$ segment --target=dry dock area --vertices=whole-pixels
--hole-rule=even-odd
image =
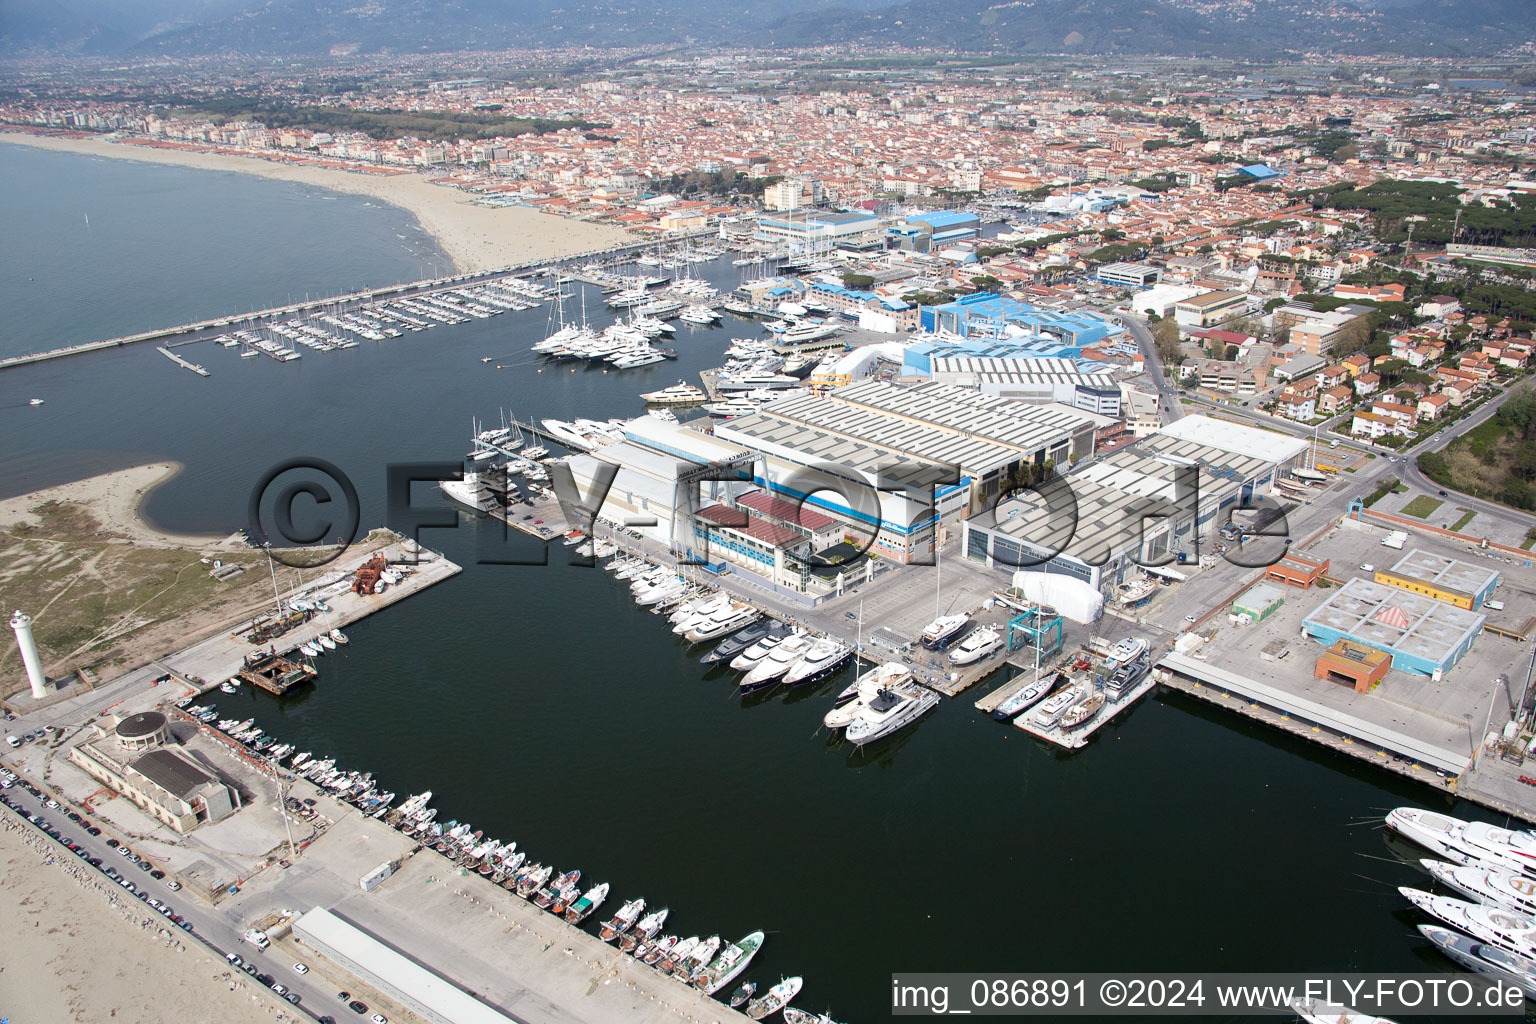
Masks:
[[[413,570],[398,583],[377,594],[358,594],[349,589],[326,596],[329,611],[259,647],[248,641],[249,625],[219,635],[159,660],[154,666],[201,692],[211,688],[242,669],[246,654],[271,647],[279,654],[291,652],[298,644],[314,636],[317,631],[343,628],[461,572],[461,567],[429,549],[407,550],[411,542],[401,541],[379,550],[391,564]],[[369,556],[342,556],[320,577],[283,593],[283,602],[335,588],[335,584],[350,578]],[[324,657],[316,663],[323,681]]]
[[[1040,705],[1036,704],[1015,719],[1013,725],[1029,734],[1067,749],[1079,749],[1087,745],[1093,734],[1142,697],[1156,686],[1156,681],[1149,672],[1140,682],[1128,690],[1117,700],[1107,700],[1103,708],[1081,727],[1069,730],[1063,728],[1058,724],[1042,727],[1035,722],[1034,716]]]

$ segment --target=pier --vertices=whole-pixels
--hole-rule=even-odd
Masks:
[[[194,364],[170,351],[168,347],[164,346],[158,346],[157,350],[162,354],[171,360],[184,368],[196,373],[201,376],[206,377],[210,376],[210,372],[200,365]]]
[[[663,240],[650,240],[584,252],[554,259],[537,260],[473,274],[447,276],[287,304],[244,314],[232,314],[115,338],[77,344],[40,352],[0,359],[0,370],[77,355],[108,350],[148,341],[177,340],[179,344],[202,340],[215,332],[253,327],[277,317],[291,318],[327,311],[347,311],[383,299],[403,298],[445,289],[490,283],[498,280],[641,252],[665,241],[680,241],[715,233],[712,228],[707,232],[682,232]],[[206,375],[206,371],[177,359],[180,364]]]

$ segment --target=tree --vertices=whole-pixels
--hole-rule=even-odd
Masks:
[[[1160,360],[1168,367],[1177,365],[1179,358],[1180,331],[1175,320],[1171,318],[1159,319],[1153,326],[1151,332],[1157,354]]]
[[[1332,353],[1336,358],[1342,358],[1366,348],[1372,342],[1372,331],[1370,321],[1364,317],[1356,317],[1341,328],[1335,341]]]
[[[870,287],[874,284],[874,280],[873,276],[849,272],[842,275],[842,280],[844,287],[851,289],[862,289]]]

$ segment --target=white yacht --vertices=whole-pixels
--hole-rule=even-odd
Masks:
[[[776,683],[794,662],[798,661],[810,648],[813,641],[808,635],[797,633],[787,637],[749,671],[739,682],[740,692],[747,693]]]
[[[934,650],[940,649],[962,629],[969,621],[969,614],[940,616],[926,626],[919,639],[922,646]]]
[[[682,635],[691,643],[698,643],[722,637],[751,625],[760,617],[760,611],[744,603],[735,605],[728,609],[717,612],[701,621],[697,621]]]
[[[751,414],[758,410],[758,404],[747,399],[735,399],[727,401],[706,404],[702,407],[709,415],[719,418],[729,418]]]
[[[1088,695],[1082,686],[1071,686],[1044,701],[1029,720],[1037,727],[1048,728],[1055,725],[1068,710]],[[1016,719],[1015,724],[1022,727],[1025,719]]]
[[[1536,920],[1499,907],[1490,907],[1450,897],[1436,895],[1403,885],[1398,891],[1422,911],[1485,942],[1501,947],[1526,958],[1536,957]]]
[[[844,731],[845,738],[856,745],[863,745],[892,734],[915,721],[938,705],[940,701],[938,694],[912,681],[884,686]]]
[[[968,665],[984,659],[1003,647],[1004,641],[1002,633],[993,628],[983,628],[973,632],[951,650],[948,655],[948,660],[954,665]]]
[[[767,636],[752,645],[732,660],[729,664],[729,668],[746,673],[751,671],[766,658],[791,634]]]
[[[1505,829],[1480,821],[1466,821],[1446,815],[1417,808],[1398,807],[1385,818],[1387,826],[1447,859],[1460,864],[1480,863],[1536,874],[1536,833]]]
[[[780,342],[791,344],[812,342],[828,338],[836,334],[840,330],[839,326],[828,324],[815,324],[807,322],[791,323],[780,336]]]
[[[1481,865],[1458,865],[1431,859],[1424,859],[1419,862],[1438,881],[1480,903],[1500,905],[1525,914],[1536,916],[1536,880],[1515,870]]]
[[[484,511],[487,504],[495,501],[481,486],[478,473],[466,472],[462,480],[444,480],[439,482],[440,490],[450,499],[477,511]]]
[[[1420,924],[1417,929],[1447,956],[1469,969],[1501,980],[1522,989],[1528,999],[1536,999],[1536,962],[1496,946],[1484,943],[1449,929],[1430,924]]]
[[[702,404],[708,400],[707,394],[699,388],[680,380],[677,384],[657,391],[643,393],[639,396],[647,403],[655,405],[689,405]]]
[[[816,640],[804,654],[787,668],[783,677],[783,684],[790,686],[813,682],[832,673],[850,658],[853,651],[848,644],[824,637]]]
[[[1148,650],[1148,643],[1144,638],[1136,637],[1126,637],[1121,640],[1112,648],[1107,657],[1111,661],[1118,665],[1129,663]]]
[[[797,387],[802,383],[801,379],[782,374],[759,371],[727,375],[722,375],[717,381],[716,387],[722,392],[751,391],[762,389],[777,389]]]
[[[732,604],[732,596],[723,591],[715,591],[684,603],[669,613],[668,620],[674,627],[673,632],[680,635],[693,625],[695,620],[701,620],[719,611],[729,608]]]
[[[839,694],[834,703],[834,707],[824,716],[824,726],[835,731],[846,727],[858,717],[881,691],[892,686],[911,680],[912,672],[910,667],[900,662],[887,662],[863,673]]]
[[[682,596],[688,588],[687,582],[681,577],[669,574],[650,587],[635,593],[635,599],[638,605],[645,606],[654,605],[663,601]]]

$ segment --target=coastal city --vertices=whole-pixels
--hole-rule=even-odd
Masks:
[[[0,655],[0,890],[31,940],[0,962],[0,1015],[14,1019],[443,1022],[853,1022],[948,1010],[898,972],[1352,972],[1476,980],[1536,1002],[1536,565],[1536,25],[1510,22],[1498,47],[1425,53],[1414,28],[1367,49],[1298,55],[1116,48],[1037,53],[874,45],[581,45],[433,52],[147,33],[183,55],[62,43],[58,26],[1,55],[0,162],[10,183],[5,384],[0,596],[12,632]],[[1386,1021],[1401,1004],[1337,1006],[1297,997],[1267,1011],[1309,1021]],[[1114,912],[1128,942],[1106,963],[1093,917]],[[1133,882],[1111,903],[1088,894],[1110,876]],[[1286,898],[1255,903],[1259,872]]]

